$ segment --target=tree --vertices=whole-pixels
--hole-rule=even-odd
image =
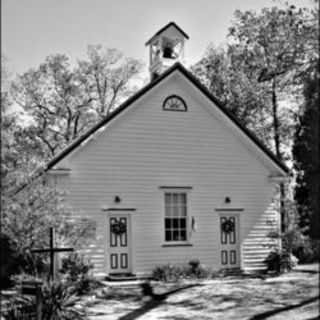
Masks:
[[[250,77],[261,83],[265,83],[269,88],[269,98],[266,103],[272,120],[273,134],[273,147],[278,158],[284,159],[285,146],[289,146],[297,113],[293,109],[294,97],[296,93],[300,94],[297,85],[301,84],[301,74],[305,71],[307,58],[311,54],[318,54],[313,51],[312,42],[314,36],[310,36],[315,30],[315,24],[309,22],[312,14],[306,9],[289,6],[284,9],[275,8],[263,8],[260,14],[250,11],[243,12],[235,11],[235,23],[230,29],[229,35],[232,51],[231,59]],[[290,108],[280,107],[281,102],[288,103]]]
[[[265,102],[268,93],[264,85],[259,83],[256,79],[250,77],[231,59],[233,47],[226,51],[223,47],[217,48],[210,46],[207,50],[203,58],[196,64],[192,68],[193,73],[197,76],[215,97],[217,97],[226,108],[230,111],[247,127],[254,131],[259,138],[266,143],[271,140],[270,129],[271,124],[268,120],[268,115],[265,110]]]
[[[1,237],[10,247],[12,254],[20,263],[19,268],[30,273],[36,273],[39,266],[46,262],[45,257],[37,256],[35,260],[30,251],[34,247],[41,248],[48,246],[49,227],[55,227],[60,241],[77,247],[85,243],[89,238],[93,225],[89,220],[82,223],[74,216],[74,212],[65,205],[63,196],[45,176],[39,178],[31,183],[20,193],[16,194],[11,192],[22,184],[29,181],[29,177],[33,169],[39,167],[39,157],[42,151],[40,144],[23,135],[24,129],[18,122],[18,116],[12,109],[12,98],[8,90],[2,90],[1,95],[1,114],[2,118],[1,145]],[[5,88],[10,88],[10,78],[6,78]],[[1,261],[4,261],[4,247],[1,245]],[[12,266],[9,271],[14,270],[15,265],[10,261]],[[7,274],[8,270],[1,270]]]
[[[258,107],[263,116],[259,119],[251,116],[252,112],[244,112],[245,123],[258,132],[263,141],[273,149],[280,160],[286,160],[291,158],[290,151],[296,120],[299,114],[299,97],[301,97],[301,81],[302,75],[307,74],[310,69],[309,61],[318,57],[318,52],[315,47],[317,30],[316,17],[316,11],[287,5],[284,9],[275,7],[271,8],[265,8],[259,13],[251,11],[236,11],[234,24],[229,30],[229,38],[227,54],[229,68],[235,75],[227,75],[229,79],[238,79],[242,80],[242,89],[239,96],[233,85],[227,82],[230,93],[240,102],[245,103],[247,99],[240,99],[247,96],[251,86],[252,90],[244,110],[254,110]],[[284,209],[285,190],[284,185],[280,183],[281,199],[282,229],[284,232],[287,221]],[[232,111],[241,117],[241,107],[233,108],[230,97],[227,105]],[[219,82],[213,79],[213,86],[218,87],[223,80]],[[210,79],[212,73],[207,71],[206,76]],[[249,79],[250,83],[246,85],[245,79]],[[257,97],[261,98],[259,105]],[[262,126],[265,130],[258,129]]]
[[[232,58],[238,60],[240,64],[244,67],[247,73],[254,77],[260,82],[269,84],[270,90],[270,114],[272,118],[274,149],[277,156],[280,160],[285,159],[284,155],[285,147],[289,147],[293,136],[295,120],[297,117],[298,112],[294,110],[292,100],[289,108],[279,107],[281,99],[289,101],[287,94],[293,96],[301,78],[301,74],[306,70],[305,65],[309,55],[318,54],[313,51],[313,36],[309,36],[316,31],[315,23],[310,23],[311,15],[306,9],[298,9],[292,5],[284,9],[280,9],[275,7],[268,9],[264,8],[259,16],[255,13],[248,11],[243,13],[239,11],[235,12],[236,21],[234,25],[230,30],[230,36],[236,53]],[[280,183],[281,203],[282,231],[285,231],[288,220],[284,207],[285,189],[284,184]],[[281,92],[285,93],[285,97],[281,97]]]
[[[88,60],[79,60],[77,72],[79,80],[87,95],[91,97],[94,105],[93,107],[100,120],[105,117],[124,99],[131,95],[133,91],[130,82],[140,71],[142,66],[140,62],[135,59],[129,58],[125,58],[121,52],[115,49],[105,49],[100,45],[89,45],[87,52]]]
[[[304,102],[304,109],[296,130],[293,148],[294,166],[296,172],[296,182],[294,196],[297,203],[299,217],[298,224],[305,234],[310,235],[315,239],[319,239],[319,234],[320,226],[319,222],[320,194],[320,126],[319,75],[316,70],[305,79],[304,92],[305,101]]]
[[[74,68],[71,67],[69,57],[60,54],[49,56],[37,69],[32,69],[17,78],[13,86],[13,95],[15,102],[19,104],[31,119],[28,125],[23,128],[22,132],[27,141],[39,143],[45,154],[40,158],[45,161],[55,155],[100,119],[108,115],[120,100],[130,93],[130,87],[129,83],[140,70],[141,65],[137,60],[126,58],[118,51],[114,49],[103,50],[102,46],[88,46],[88,59],[80,61]]]
[[[50,185],[47,178],[43,176],[35,181],[18,194],[12,197],[4,196],[2,200],[2,232],[8,236],[14,244],[17,254],[20,258],[20,269],[31,274],[35,274],[40,270],[46,260],[46,256],[32,254],[30,250],[38,248],[47,248],[49,244],[49,228],[53,226],[56,231],[58,244],[68,245],[79,249],[88,243],[95,227],[94,223],[89,219],[80,220],[76,212],[65,204],[63,194]]]

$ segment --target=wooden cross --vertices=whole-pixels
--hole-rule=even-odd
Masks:
[[[50,272],[49,276],[51,280],[54,280],[55,270],[55,253],[62,252],[70,252],[75,250],[72,248],[60,248],[54,247],[54,230],[51,226],[50,231],[50,247],[46,249],[39,249],[31,250],[31,252],[36,253],[50,253]]]

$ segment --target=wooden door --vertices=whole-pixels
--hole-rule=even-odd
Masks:
[[[239,216],[236,214],[221,214],[220,217],[220,260],[222,268],[240,268],[239,231]]]
[[[129,244],[130,236],[130,215],[110,215],[109,220],[109,273],[126,273],[130,272],[130,242]]]

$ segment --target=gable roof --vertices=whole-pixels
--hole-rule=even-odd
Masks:
[[[174,22],[170,22],[162,28],[149,39],[145,44],[146,46],[149,45],[152,40],[165,30],[171,26],[175,27],[186,39],[189,39],[189,36]]]
[[[243,125],[229,110],[224,107],[222,103],[209,92],[208,89],[203,86],[198,79],[187,70],[183,65],[177,62],[157,78],[145,86],[132,96],[106,117],[74,141],[56,156],[48,162],[44,169],[44,171],[50,170],[52,168],[75,149],[83,142],[98,130],[120,114],[139,98],[150,90],[176,70],[178,70],[187,78],[211,101],[243,132],[256,146],[280,168],[286,173],[290,173],[288,167],[282,162],[258,139],[256,135]]]

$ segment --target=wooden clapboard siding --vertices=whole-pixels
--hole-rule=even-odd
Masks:
[[[266,218],[279,216],[274,211],[269,209],[274,193],[275,185],[269,182],[268,176],[272,174],[272,170],[251,145],[226,121],[201,93],[179,74],[175,74],[159,84],[138,100],[91,139],[63,160],[62,164],[72,169],[68,176],[57,177],[69,191],[69,202],[85,216],[91,217],[97,221],[97,237],[96,244],[86,250],[96,263],[96,273],[103,273],[106,269],[107,260],[106,249],[106,213],[102,208],[115,206],[136,208],[136,212],[132,213],[134,247],[134,273],[149,273],[157,264],[186,262],[193,258],[199,258],[202,263],[219,269],[220,252],[219,247],[219,215],[215,209],[223,207],[243,208],[240,214],[240,232],[242,268],[249,269],[261,263],[267,251],[259,245],[258,240],[269,241],[265,236]],[[197,231],[192,233],[190,242],[193,246],[183,247],[163,247],[164,239],[163,191],[158,186],[192,186],[188,193],[189,216],[195,216]],[[162,111],[162,102],[170,94],[181,95],[189,107],[187,112]],[[112,201],[117,194],[122,200],[120,204],[116,204]],[[232,199],[228,207],[224,202],[226,195]]]

